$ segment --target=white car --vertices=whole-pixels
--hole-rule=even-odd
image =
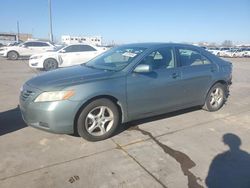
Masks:
[[[244,52],[243,49],[231,49],[224,52],[224,57],[243,57],[244,56]]]
[[[72,44],[59,49],[52,52],[48,52],[44,53],[36,54],[30,57],[29,62],[29,66],[33,68],[42,69],[46,70],[46,71],[58,68],[59,67],[65,67],[85,63],[100,54],[107,50],[107,48],[103,47],[98,47],[88,44]]]
[[[214,47],[215,48],[212,47],[210,48],[209,48],[206,50],[213,54],[219,56],[220,52],[220,48]]]
[[[243,57],[250,57],[250,48],[244,48],[242,52],[243,53]]]
[[[222,47],[221,49],[220,47],[220,52],[216,55],[222,57],[223,57],[227,56],[224,54],[227,54],[225,53],[229,51],[234,49],[227,47]]]
[[[5,57],[9,58],[7,59],[15,60],[19,58],[20,57],[28,57],[34,54],[48,51],[56,49],[55,48],[55,47],[52,43],[44,41],[29,41],[22,43],[17,46],[13,46],[3,47],[1,51],[0,52],[0,56]]]

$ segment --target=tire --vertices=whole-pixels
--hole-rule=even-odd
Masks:
[[[45,71],[48,71],[53,70],[58,68],[58,63],[55,59],[51,58],[49,58],[45,60],[43,66]]]
[[[77,120],[77,131],[80,136],[85,139],[89,141],[98,141],[106,139],[112,136],[115,132],[120,122],[120,117],[118,107],[113,102],[108,99],[102,98],[103,99],[98,99],[93,101],[83,108]]]
[[[14,51],[10,51],[9,53],[8,51],[7,57],[8,59],[13,60],[17,60],[19,56],[19,54],[18,53]]]
[[[204,106],[203,107],[204,110],[212,112],[215,111],[219,110],[224,104],[226,101],[227,97],[227,93],[228,93],[226,85],[224,85],[220,83],[217,83],[211,87],[207,95]]]

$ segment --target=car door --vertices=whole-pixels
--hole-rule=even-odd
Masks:
[[[33,42],[27,42],[23,43],[23,44],[19,46],[18,51],[19,55],[22,56],[29,56],[33,54],[33,48],[32,50],[33,44]]]
[[[180,81],[183,87],[183,91],[182,91],[185,95],[185,97],[182,102],[188,106],[201,105],[202,105],[206,96],[207,91],[211,85],[212,84],[213,76],[218,70],[217,66],[213,63],[206,57],[199,52],[198,50],[192,48],[186,47],[188,48],[177,47],[176,49],[178,61],[178,64],[180,68],[181,74],[181,79]]]
[[[71,66],[75,64],[78,60],[78,55],[77,55],[79,48],[78,50],[78,45],[70,45],[66,47],[59,51],[59,55],[58,53],[59,58],[59,62],[63,67],[67,66]]]
[[[138,73],[132,72],[128,74],[127,79],[127,96],[128,114],[132,119],[139,116],[146,116],[152,114],[162,113],[167,110],[175,107],[179,106],[179,99],[184,96],[181,94],[182,88],[179,83],[180,77],[180,70],[176,67],[174,51],[172,47],[166,47],[155,50],[143,58],[143,60],[138,64],[147,64],[152,67],[152,71],[147,73]]]
[[[32,53],[34,54],[43,53],[51,49],[52,49],[49,44],[48,44],[45,42],[35,42],[31,43],[33,44],[30,48],[32,49]]]

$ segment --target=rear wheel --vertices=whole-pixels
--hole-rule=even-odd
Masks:
[[[58,68],[58,63],[55,59],[49,58],[50,59],[46,59],[44,62],[44,65],[43,66],[45,71],[48,71],[53,70]]]
[[[19,56],[17,52],[13,51],[9,51],[11,52],[8,52],[7,57],[8,59],[13,60],[17,60]]]
[[[226,100],[227,94],[226,95],[227,91],[226,86],[220,83],[217,83],[210,89],[206,98],[205,105],[204,103],[203,109],[209,111],[216,111],[220,109],[222,107]]]
[[[91,141],[97,141],[106,139],[113,135],[117,128],[119,124],[119,112],[117,107],[113,102],[108,99],[98,99],[90,103],[83,109],[78,118],[77,123],[77,130],[79,135],[85,139]]]

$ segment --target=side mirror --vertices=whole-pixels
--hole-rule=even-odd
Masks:
[[[141,64],[137,66],[134,70],[134,72],[139,73],[147,73],[152,72],[152,67],[149,65],[145,64]]]
[[[20,47],[26,48],[28,47],[24,44]]]
[[[59,51],[61,52],[59,53],[65,53],[67,52],[63,49]]]

